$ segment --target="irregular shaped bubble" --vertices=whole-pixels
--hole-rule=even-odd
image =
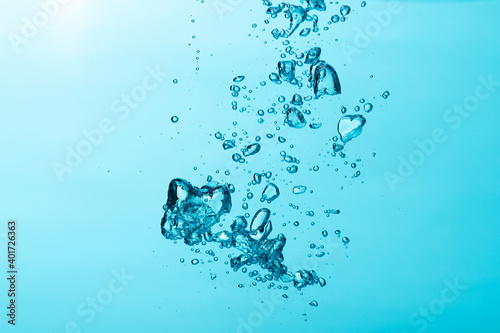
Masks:
[[[340,9],[340,13],[342,16],[346,16],[351,12],[351,8],[349,6],[345,5],[342,5]]]
[[[283,9],[285,4],[283,3],[278,6],[273,7],[269,7],[266,12],[266,13],[274,16],[280,13]]]
[[[312,10],[325,11],[326,9],[326,5],[324,0],[301,0],[301,3],[305,3],[304,2],[307,4],[307,8],[308,10]]]
[[[273,183],[268,183],[264,189],[261,197],[261,201],[266,201],[269,203],[276,199],[280,195],[279,188]]]
[[[223,149],[226,150],[234,148],[236,145],[236,141],[232,139],[228,140],[227,140],[223,142]]]
[[[328,209],[324,211],[324,212],[328,218],[330,215],[331,214],[340,214],[340,210],[336,209]]]
[[[306,121],[302,113],[298,109],[294,107],[290,107],[286,112],[286,117],[284,123],[288,125],[293,128],[301,128],[305,127],[307,122]]]
[[[232,156],[233,161],[238,162],[242,159],[242,156],[240,154],[236,153],[235,152]]]
[[[285,33],[286,32],[282,29],[283,30],[278,30],[280,29],[276,28],[271,31],[272,36],[276,39],[278,39],[284,35]]]
[[[286,4],[286,9],[287,13],[286,13],[290,21],[290,24],[283,37],[287,38],[293,34],[298,27],[299,27],[301,23],[305,21],[308,15],[307,16],[307,11],[302,7],[289,4]]]
[[[362,129],[366,122],[366,119],[361,115],[347,115],[340,118],[337,128],[340,135],[340,139],[345,143],[360,135],[362,131]]]
[[[294,60],[288,60],[286,61],[280,61],[277,66],[279,77],[283,80],[287,82],[292,82],[295,78],[295,73],[296,61]]]
[[[293,193],[296,194],[302,194],[306,192],[307,188],[307,187],[302,185],[298,185],[293,188]]]
[[[311,16],[312,20],[311,18],[313,25],[313,32],[317,32],[319,31],[318,22],[318,17],[317,15],[313,15]],[[309,17],[308,18],[309,20]]]
[[[272,225],[269,219],[271,214],[268,208],[262,208],[256,212],[252,220],[250,227],[250,236],[254,241],[259,241],[268,237],[272,230]]]
[[[271,7],[267,9],[266,13],[271,15],[272,18],[276,18],[279,13],[284,11],[285,18],[289,19],[289,25],[288,29],[281,29],[276,28],[271,32],[273,37],[277,39],[281,37],[287,38],[291,36],[297,29],[300,25],[303,22],[309,17],[306,9],[301,6],[292,5],[287,3],[281,3],[280,5]]]
[[[389,91],[385,91],[381,96],[385,99],[386,99],[390,96],[390,92]]]
[[[250,226],[250,230],[245,230],[248,224],[245,217],[239,216],[235,218],[230,231],[221,232],[213,237],[213,241],[220,242],[227,246],[232,246],[244,253],[231,259],[230,264],[233,269],[237,270],[245,265],[259,264],[261,268],[268,270],[271,273],[265,275],[266,280],[280,279],[284,282],[293,282],[295,287],[300,288],[318,283],[323,286],[327,283],[323,279],[318,277],[314,271],[300,270],[293,274],[288,272],[287,268],[283,263],[284,259],[283,250],[287,240],[283,234],[278,234],[276,238],[272,239],[269,238],[272,228],[272,224],[269,218],[271,214],[268,209],[264,208],[256,212],[253,218]],[[253,277],[258,275],[258,271],[251,271],[248,276]],[[222,241],[219,234],[223,235]],[[262,278],[257,277],[256,279],[262,280]]]
[[[340,144],[334,143],[333,142],[332,147],[334,152],[338,152],[342,150],[343,150],[344,146]]]
[[[339,79],[335,69],[324,61],[318,61],[311,65],[310,72],[310,79],[312,83],[314,94],[316,99],[324,95],[335,95],[341,93],[341,87]]]
[[[245,76],[237,76],[232,80],[235,82],[240,82],[244,80],[245,78]]]
[[[320,122],[314,122],[316,123],[310,123],[309,126],[311,129],[319,129],[322,125],[322,123]]]
[[[253,177],[253,182],[256,184],[260,184],[262,179],[262,177],[260,173],[255,173]]]
[[[319,58],[321,54],[321,48],[317,47],[312,47],[307,53],[306,58],[304,63],[307,64],[312,64],[316,61],[320,59]]]
[[[299,36],[304,37],[308,36],[310,34],[311,30],[310,28],[305,28],[301,30],[299,34]],[[296,58],[300,59],[299,57]]]
[[[312,301],[308,304],[314,307],[317,307],[318,306],[318,302],[314,300],[315,301]]]
[[[271,73],[269,76],[270,81],[275,82],[273,83],[277,83],[280,82],[280,78],[278,74],[276,73]]]
[[[218,184],[212,182],[200,188],[195,187],[188,182],[182,179],[173,179],[169,185],[167,202],[163,207],[165,212],[161,222],[161,231],[164,237],[171,240],[183,239],[186,244],[192,245],[200,243],[206,235],[211,233],[210,228],[214,225],[219,222],[220,216],[230,212],[231,208],[231,197],[227,186]]]
[[[314,271],[300,270],[293,275],[293,281],[294,285],[296,288],[300,288],[317,283],[319,283],[319,279],[315,272]]]
[[[255,154],[259,152],[261,148],[261,145],[258,143],[253,143],[241,149],[243,155],[247,157]]]
[[[366,103],[364,106],[365,113],[366,112],[371,112],[373,109],[373,105],[370,103]]]

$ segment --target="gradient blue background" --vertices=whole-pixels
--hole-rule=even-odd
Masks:
[[[63,333],[67,322],[75,321],[83,332],[237,332],[239,318],[245,319],[257,309],[254,302],[269,299],[269,290],[235,286],[250,280],[240,273],[227,273],[223,262],[229,252],[218,251],[219,263],[194,266],[178,262],[196,257],[187,246],[166,241],[158,230],[168,183],[173,178],[182,177],[201,187],[207,175],[227,168],[229,157],[211,135],[219,130],[230,133],[233,120],[252,137],[261,129],[254,114],[243,114],[232,110],[228,87],[235,75],[247,75],[244,83],[253,88],[275,68],[283,44],[270,38],[270,26],[264,26],[265,9],[259,1],[241,1],[220,17],[212,1],[70,1],[32,40],[15,54],[6,35],[20,32],[23,17],[30,17],[40,9],[36,1],[1,1],[0,17],[1,49],[1,92],[0,233],[5,233],[8,219],[16,219],[19,227],[18,265],[19,269],[18,326],[9,328],[2,310],[2,331]],[[347,61],[339,45],[353,42],[356,27],[364,28],[372,12],[387,8],[387,2],[369,0],[365,9],[350,1],[353,11],[345,22],[314,38],[291,37],[292,45],[304,50],[317,45],[323,48],[323,58],[337,67],[343,87],[343,94],[314,103],[314,115],[325,124],[317,132],[281,130],[305,168],[293,182],[305,184],[315,192],[297,205],[316,211],[316,228],[280,228],[279,216],[295,220],[287,195],[270,208],[277,213],[274,233],[285,231],[289,240],[285,253],[287,265],[299,265],[307,257],[309,241],[319,238],[321,230],[341,229],[353,240],[347,250],[341,246],[315,269],[329,281],[325,288],[307,287],[302,294],[289,289],[290,299],[275,309],[254,332],[295,331],[336,332],[418,332],[408,318],[440,296],[446,281],[457,280],[468,288],[426,327],[425,332],[499,332],[498,301],[500,296],[499,153],[498,109],[500,90],[495,93],[455,130],[442,119],[446,110],[473,93],[481,76],[500,81],[499,1],[400,2],[403,10],[360,52]],[[352,182],[345,168],[337,173],[323,165],[341,161],[325,155],[343,104],[352,107],[360,97],[378,97],[363,134],[349,146],[352,157],[362,157],[361,178]],[[70,174],[60,182],[51,168],[53,161],[64,161],[67,146],[75,146],[84,138],[81,131],[95,128],[104,117],[112,119],[116,129]],[[443,128],[449,138],[393,192],[385,180],[385,172],[396,172],[400,156],[407,157],[416,147],[414,140],[428,138],[434,128]],[[112,102],[141,82],[148,68],[158,64],[169,76],[124,120],[111,111]],[[89,323],[76,312],[78,305],[108,286],[113,270],[123,270],[135,278]],[[281,94],[292,96],[291,87],[268,85],[255,91],[251,106],[264,109]],[[271,169],[286,178],[276,153],[280,148],[269,148],[248,165],[251,170]],[[235,207],[231,216],[241,213],[242,186],[250,179],[246,173],[230,179],[240,191],[233,196]],[[341,215],[326,220],[323,208],[339,208]],[[331,4],[326,16],[320,15],[320,28],[339,7]],[[6,271],[5,238],[0,238],[2,269]],[[5,309],[7,284],[2,278],[0,296]],[[392,95],[385,102],[377,96],[387,89]],[[305,170],[316,163],[322,168],[316,174]],[[180,116],[177,125],[169,121],[172,115]],[[260,208],[254,198],[249,212]],[[316,309],[307,304],[312,300],[319,301]],[[210,281],[209,272],[219,275]],[[291,184],[282,188],[289,194]]]

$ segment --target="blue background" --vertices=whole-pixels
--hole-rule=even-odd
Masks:
[[[285,46],[270,36],[270,29],[285,22],[274,20],[267,26],[265,8],[259,1],[221,1],[226,11],[217,11],[216,1],[70,1],[16,53],[8,39],[10,33],[20,34],[23,21],[41,10],[37,1],[1,1],[0,17],[1,41],[1,155],[0,246],[4,252],[7,220],[18,221],[18,315],[16,328],[10,326],[2,313],[2,330],[25,332],[63,332],[71,321],[83,332],[196,332],[244,332],[239,325],[253,315],[263,319],[250,329],[255,332],[291,331],[340,332],[499,332],[500,269],[499,178],[498,88],[455,129],[443,118],[446,111],[473,94],[482,77],[500,81],[499,1],[400,2],[402,10],[357,53],[347,58],[341,46],[355,45],[356,31],[375,21],[371,13],[387,9],[387,2],[369,0],[365,8],[349,0],[353,13],[318,36],[290,37],[291,46],[302,51],[320,45],[323,58],[338,70],[344,93],[311,103],[312,117],[324,124],[319,130],[283,128],[277,133],[268,114],[260,126],[254,110],[269,108],[279,95],[292,96],[296,91],[289,85],[276,86],[267,80]],[[247,286],[251,279],[223,264],[231,250],[219,250],[214,244],[202,248],[198,256],[187,246],[163,239],[159,227],[169,181],[180,176],[201,187],[210,173],[218,181],[230,181],[237,187],[229,220],[240,213],[246,183],[252,178],[248,171],[272,170],[283,195],[268,207],[275,213],[273,236],[282,231],[288,237],[285,264],[300,267],[310,252],[309,244],[321,238],[321,231],[339,229],[352,240],[347,249],[334,239],[334,250],[313,268],[328,280],[326,287],[312,286],[298,292],[292,287],[287,292],[289,299],[264,314],[254,302],[268,304],[271,290]],[[352,109],[360,98],[373,99],[374,108],[360,137],[347,144],[349,164],[359,158],[360,179],[351,179],[354,170],[328,154],[342,105]],[[263,152],[226,178],[221,173],[233,164],[213,133],[248,132],[249,140],[267,129],[287,138],[283,148],[274,140],[263,139]],[[81,131],[97,128],[103,119],[110,119],[114,128],[71,172],[58,179],[52,163],[65,161],[68,146],[74,148],[85,138]],[[391,188],[386,180],[387,172],[397,173],[400,155],[407,159],[417,148],[415,140],[426,140],[437,127],[448,136],[404,181]],[[149,69],[158,67],[168,75],[124,120],[113,110],[112,103],[141,83]],[[133,278],[92,320],[77,313],[78,306],[99,294],[123,268]],[[232,110],[229,87],[235,75],[246,75],[244,83],[252,90],[249,114]],[[448,283],[456,280],[467,288],[429,321],[415,316],[421,309],[437,305]],[[279,157],[281,148],[302,160],[299,173],[291,177]],[[301,184],[314,191],[299,198],[291,196],[291,187]],[[326,14],[319,14],[321,29],[340,5],[328,4]],[[220,262],[208,264],[205,249],[215,249]],[[341,209],[341,215],[326,218],[321,210],[329,208]],[[0,294],[5,313],[7,282],[2,279]],[[249,210],[250,215],[263,205],[254,197]],[[195,257],[206,259],[204,264],[193,266],[188,262]],[[314,220],[303,216],[308,209],[316,212]],[[300,220],[298,229],[281,223]],[[386,101],[379,97],[386,89],[392,94]],[[289,203],[298,204],[301,210],[290,210]],[[6,253],[2,255],[2,269],[6,271]],[[169,119],[175,115],[181,120],[174,124]],[[307,169],[319,164],[318,173]],[[318,300],[317,309],[307,303]]]

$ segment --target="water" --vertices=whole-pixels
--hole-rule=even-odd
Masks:
[[[291,5],[265,1],[193,1],[150,3],[77,1],[65,4],[28,38],[12,45],[12,32],[22,34],[23,24],[41,10],[37,1],[11,2],[1,14],[3,75],[2,114],[2,197],[0,247],[5,249],[6,220],[14,218],[19,224],[18,332],[53,332],[166,331],[191,332],[333,332],[495,332],[500,329],[495,320],[499,290],[498,234],[498,85],[499,77],[498,1],[403,1],[398,7],[382,1],[352,2],[293,1]],[[7,307],[7,285],[4,279],[0,300]]]

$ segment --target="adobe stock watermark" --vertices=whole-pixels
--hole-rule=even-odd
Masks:
[[[253,304],[255,309],[249,313],[249,315],[245,318],[237,317],[238,325],[236,329],[236,333],[253,333],[256,329],[264,324],[266,318],[269,318],[275,311],[276,307],[282,304],[285,300],[282,295],[282,291],[278,289],[272,291],[268,299],[259,301],[254,301]]]
[[[353,39],[352,44],[348,43],[344,43],[340,44],[340,48],[348,64],[352,61],[352,57],[356,54],[360,54],[362,50],[368,47],[374,39],[380,35],[384,28],[388,27],[392,21],[394,15],[400,14],[403,10],[400,1],[392,1],[387,4],[386,9],[371,12],[372,19],[365,24],[363,28],[357,27],[354,28],[355,35]]]
[[[28,44],[32,40],[38,36],[41,30],[45,28],[49,24],[51,20],[59,14],[63,6],[74,0],[41,0],[39,3],[39,9],[30,17],[24,17],[21,19],[22,23],[19,33],[11,32],[7,33],[7,37],[13,50],[17,55],[20,51],[20,47]]]
[[[455,278],[453,282],[444,279],[444,286],[439,295],[439,296],[432,300],[425,306],[410,314],[409,319],[409,324],[414,328],[416,332],[421,333],[427,329],[430,323],[435,322],[438,316],[439,316],[445,311],[448,306],[457,300],[457,299],[468,287],[459,283],[458,278]],[[405,330],[403,333],[408,333]]]
[[[135,277],[127,274],[127,273],[123,267],[121,271],[113,270],[111,271],[112,277],[104,288],[98,291],[93,295],[86,298],[87,299],[76,306],[76,313],[79,318],[80,322],[76,321],[69,321],[66,323],[62,332],[67,333],[81,333],[82,331],[83,324],[91,324],[100,313],[101,313],[110,305],[117,295],[121,294],[129,284]]]
[[[232,12],[245,1],[243,0],[214,0],[212,3],[213,7],[219,18],[222,21],[227,13]]]
[[[384,176],[390,189],[394,192],[397,184],[403,183],[416,172],[417,168],[423,165],[429,157],[437,151],[438,145],[443,144],[448,138],[447,130],[442,127],[437,127],[431,131],[430,136],[421,140],[418,139],[414,141],[416,148],[410,152],[407,156],[399,155],[399,164],[396,172],[387,171]],[[462,102],[456,103],[443,113],[443,119],[453,130],[457,130],[462,126],[463,120],[469,118],[480,107],[481,103],[489,98],[495,93],[497,88],[500,87],[500,82],[494,81],[492,75],[485,77],[481,76],[477,78],[479,82],[475,88],[472,94],[464,98]]]
[[[65,175],[69,175],[98,147],[103,143],[105,138],[115,131],[117,122],[110,117],[103,117],[94,128],[84,129],[81,133],[83,138],[75,145],[66,147],[66,155],[64,161],[53,161],[51,165],[53,171],[60,182],[64,180]],[[166,77],[168,73],[162,71],[158,64],[155,68],[148,66],[141,82],[132,88],[129,93],[125,93],[113,101],[110,108],[111,112],[122,121],[129,117],[130,113],[137,108],[148,98],[149,94],[159,87]]]

